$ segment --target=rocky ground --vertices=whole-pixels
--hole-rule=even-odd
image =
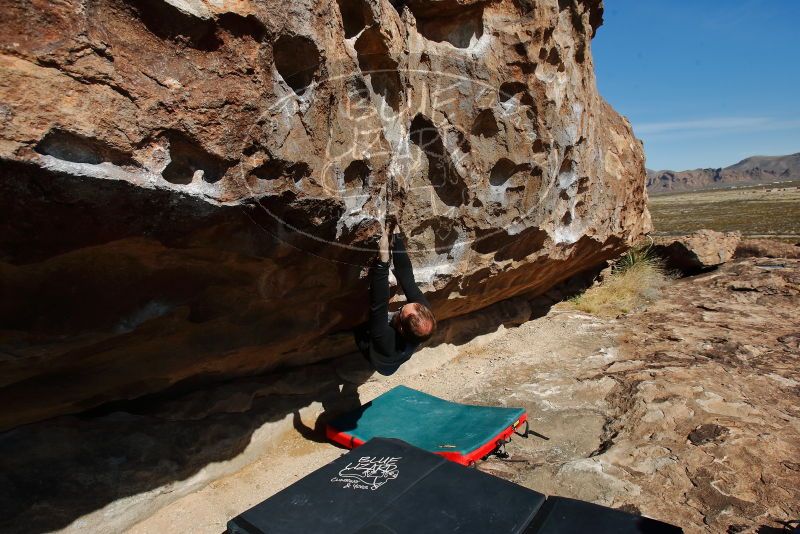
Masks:
[[[643,514],[680,525],[688,532],[780,532],[783,523],[800,518],[800,368],[800,319],[796,312],[800,296],[800,260],[742,259],[709,273],[673,282],[663,298],[646,310],[615,319],[600,319],[557,306],[544,317],[476,338],[461,347],[440,347],[423,351],[400,376],[369,381],[360,389],[363,402],[401,382],[440,396],[466,402],[525,406],[531,417],[532,429],[549,439],[534,436],[512,442],[509,460],[489,459],[478,468],[545,493],[579,498]],[[226,519],[341,454],[341,450],[290,431],[283,442],[247,468],[170,504],[131,529],[136,533],[173,531],[220,532]]]
[[[574,497],[650,516],[682,526],[688,532],[781,532],[782,523],[800,518],[800,318],[796,312],[800,298],[800,259],[744,258],[702,275],[671,281],[662,298],[644,310],[609,319],[577,313],[567,302],[536,310],[526,301],[511,302],[457,325],[471,341],[423,349],[393,377],[367,377],[357,360],[343,359],[283,376],[280,381],[252,378],[150,404],[120,405],[98,413],[62,418],[8,432],[0,442],[4,462],[0,484],[4,508],[0,530],[25,532],[60,529],[70,532],[223,532],[226,520],[345,452],[326,442],[314,423],[360,401],[365,402],[400,383],[449,399],[478,404],[525,406],[537,436],[513,440],[506,460],[491,458],[478,468],[545,493]],[[486,328],[501,319],[511,326]],[[537,316],[520,324],[515,318]]]

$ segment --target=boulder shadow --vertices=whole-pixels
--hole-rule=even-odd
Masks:
[[[364,372],[361,354],[352,353],[333,360],[261,376],[247,377],[189,391],[176,390],[131,401],[115,402],[80,414],[60,417],[16,428],[0,434],[0,531],[11,533],[45,532],[64,528],[80,517],[101,509],[112,502],[160,488],[174,491],[170,484],[188,480],[203,469],[223,469],[216,463],[229,461],[243,454],[242,467],[253,460],[269,440],[260,429],[273,423],[276,438],[293,427],[305,438],[318,442],[326,442],[324,428],[328,419],[360,405],[357,387],[369,378],[370,373]],[[324,412],[313,429],[300,422],[300,411],[316,402],[322,403]]]

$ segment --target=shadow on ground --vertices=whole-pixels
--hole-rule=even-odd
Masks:
[[[101,508],[114,501],[162,487],[168,491],[171,483],[189,479],[205,468],[240,456],[253,440],[269,444],[269,439],[255,434],[267,424],[281,421],[293,413],[295,425],[308,439],[324,440],[324,433],[301,425],[299,411],[315,402],[321,403],[328,417],[359,406],[358,384],[340,378],[336,371],[338,366],[349,367],[348,380],[356,377],[365,382],[371,374],[361,356],[352,354],[333,361],[265,376],[239,380],[176,396],[160,395],[109,405],[78,415],[61,417],[0,433],[0,532],[43,532],[65,527],[81,516]],[[274,428],[275,437],[290,428],[288,424]]]

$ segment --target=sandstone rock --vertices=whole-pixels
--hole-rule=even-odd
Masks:
[[[715,424],[703,424],[694,429],[686,438],[694,445],[702,445],[717,440],[725,435],[730,431],[726,428]]]
[[[589,42],[603,18],[600,0],[522,2],[341,0],[288,2],[181,0],[66,1],[15,3],[6,7],[0,46],[0,225],[0,377],[0,429],[147,393],[327,359],[353,350],[347,330],[364,318],[364,266],[373,251],[380,223],[389,211],[400,220],[423,287],[442,321],[518,295],[542,293],[562,279],[614,257],[649,230],[642,149],[629,125],[597,94]]]
[[[718,266],[733,259],[742,234],[738,232],[723,233],[705,229],[685,236],[674,238],[660,238],[654,247],[654,252],[664,258],[668,268],[677,270],[685,274],[694,274],[703,270]]]
[[[626,344],[621,356],[645,362],[645,367],[615,375],[619,383],[635,385],[634,404],[641,402],[645,405],[630,411],[615,445],[620,448],[617,456],[627,469],[627,456],[645,443],[665,446],[679,459],[675,467],[663,469],[648,478],[647,485],[662,491],[654,491],[643,510],[679,525],[687,531],[730,532],[733,525],[747,525],[747,532],[766,531],[797,515],[800,476],[784,463],[800,454],[797,427],[790,428],[798,398],[798,350],[780,340],[789,340],[798,330],[797,306],[800,301],[800,261],[786,259],[784,269],[765,270],[759,266],[764,261],[750,258],[728,262],[710,274],[677,280],[663,298],[640,314],[630,316],[625,327],[635,341]],[[639,416],[645,408],[660,408],[667,416],[663,421],[649,422]],[[730,292],[729,288],[736,281],[751,281],[760,291]],[[704,303],[715,303],[717,310],[705,311]],[[769,435],[761,434],[769,426]]]
[[[770,239],[743,239],[737,246],[735,254],[737,258],[755,257],[778,258],[800,258],[800,249],[797,244],[793,244]]]

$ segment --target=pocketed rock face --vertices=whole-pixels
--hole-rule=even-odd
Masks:
[[[1,429],[167,388],[319,361],[353,350],[346,331],[365,317],[365,269],[387,210],[400,220],[422,284],[441,320],[465,314],[516,295],[540,293],[567,277],[617,255],[650,228],[645,202],[643,153],[627,122],[598,97],[589,44],[602,19],[602,2],[588,0],[526,2],[341,0],[285,3],[188,0],[103,0],[66,2],[16,2],[3,10],[0,74],[0,225],[0,359]]]

